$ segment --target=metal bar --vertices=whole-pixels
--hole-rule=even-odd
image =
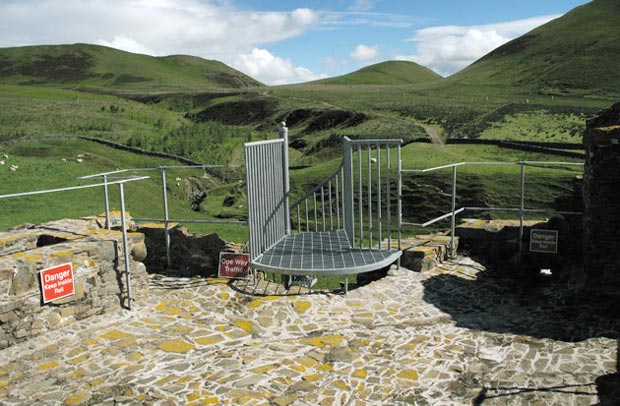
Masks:
[[[306,199],[305,202],[305,206],[306,224],[306,231],[308,232],[310,231],[309,226],[309,212],[308,203],[308,199]]]
[[[340,229],[341,225],[340,216],[340,193],[339,180],[339,176],[336,176],[335,179],[336,203],[336,209],[337,225],[337,229]]]
[[[297,207],[297,228],[298,232],[301,232],[301,209],[299,205]]]
[[[120,196],[121,216],[121,224],[123,240],[123,247],[125,266],[125,271],[127,294],[127,308],[131,311],[132,292],[131,292],[130,263],[127,231],[125,215],[126,216],[125,206],[124,189],[124,184],[120,182],[119,187]]]
[[[363,198],[362,189],[362,153],[361,146],[358,142],[357,146],[358,158],[358,195],[359,217],[359,229],[360,233],[359,238],[359,247],[363,249],[363,237],[364,239],[363,230],[363,209],[362,196]]]
[[[95,184],[77,186],[60,188],[55,189],[43,190],[27,192],[23,192],[10,194],[0,195],[0,199],[5,198],[10,198],[28,196],[51,193],[61,192],[68,191],[85,189],[104,186],[104,183],[99,183]],[[142,176],[140,177],[134,177],[112,182],[108,182],[107,185],[112,185],[124,183],[134,181],[148,179],[150,178],[147,176]]]
[[[236,221],[214,220],[203,220],[181,219],[173,219],[171,218],[167,220],[171,223],[179,223],[202,224],[210,224],[233,225],[247,225],[249,221]],[[136,218],[132,217],[132,220],[139,222],[164,222],[166,219],[156,218]]]
[[[333,220],[333,209],[332,190],[332,183],[331,180],[328,184],[328,190],[329,210],[330,230],[330,231],[334,231]]]
[[[523,228],[524,216],[525,192],[525,164],[521,164],[521,169],[520,173],[521,179],[521,192],[519,214],[520,221],[519,234],[519,255],[518,253],[519,263],[521,258],[523,245],[523,240],[522,242],[524,232]]]
[[[323,227],[322,225],[323,231],[326,231],[326,222],[325,203],[324,193],[324,189],[322,186],[321,191],[321,195],[322,219]]]
[[[368,221],[368,248],[372,248],[373,228],[372,219],[373,221],[372,210],[372,168],[371,163],[372,147],[369,145],[367,148],[367,197],[368,201],[367,205]],[[361,203],[361,195],[360,193],[360,205]],[[361,178],[361,171],[360,176]]]
[[[382,238],[383,240],[382,231],[382,203],[381,180],[381,150],[380,145],[377,145],[377,167],[376,171],[377,181],[377,211],[378,233],[378,247],[381,251],[382,247]]]
[[[108,182],[107,175],[104,175],[103,180],[104,178],[104,198],[105,214],[106,218],[105,223],[105,228],[109,230],[111,229],[110,218],[109,194],[108,186]]]
[[[392,203],[391,194],[390,176],[391,168],[390,149],[388,146],[386,149],[386,165],[387,169],[386,174],[386,195],[387,213],[388,221],[387,225],[388,239],[388,249],[391,249],[392,245],[392,239],[391,228],[392,222],[391,207]]]
[[[558,211],[551,209],[530,209],[524,208],[523,211],[525,213],[553,213],[565,215],[583,215],[583,212],[562,211]],[[519,212],[521,208],[504,208],[482,207],[462,207],[466,210],[471,211],[502,211]]]
[[[284,193],[284,211],[285,231],[285,235],[291,235],[290,212],[289,198],[290,192],[289,167],[288,140],[288,129],[286,126],[285,122],[281,122],[280,135],[283,140],[282,152],[283,154],[282,164]]]
[[[314,218],[315,232],[318,232],[318,221],[317,206],[317,202],[316,193],[314,193],[313,196],[313,206]]]
[[[426,227],[437,222],[450,217],[454,214],[451,212],[445,214],[428,221],[424,223],[414,223],[402,222],[403,225],[416,226]],[[465,208],[460,208],[455,211],[455,214],[459,214],[465,210]]]
[[[397,148],[397,218],[398,240],[398,249],[401,250],[402,244],[402,181],[402,169],[401,150],[400,143]],[[398,267],[400,267],[400,259],[399,257]]]
[[[343,159],[344,163],[343,168],[343,212],[345,229],[347,233],[350,245],[353,246],[355,239],[353,207],[354,202],[353,193],[353,173],[352,150],[351,140],[347,137],[344,137],[343,148]]]
[[[453,259],[456,257],[455,242],[455,238],[456,216],[455,212],[456,208],[456,192],[457,172],[457,168],[455,165],[452,169],[452,194],[451,198],[452,198],[451,210],[452,214],[451,219],[451,227],[450,250],[450,258]]]
[[[167,195],[166,176],[166,169],[162,167],[161,169],[162,181],[163,209],[164,207],[164,229],[165,243],[166,253],[167,267],[170,268],[171,266],[170,238],[169,229],[169,216]]]
[[[351,140],[351,144],[354,145],[364,144],[362,145],[370,144],[375,144],[396,145],[401,145],[403,141],[400,139],[361,139],[359,140]]]

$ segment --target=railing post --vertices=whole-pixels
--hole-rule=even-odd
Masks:
[[[403,181],[402,176],[401,145],[398,145],[397,150],[397,222],[398,244],[398,249],[401,250],[402,248],[402,185]],[[400,269],[401,258],[399,257],[397,266]]]
[[[285,232],[286,236],[291,234],[290,205],[289,199],[290,195],[289,164],[288,145],[288,129],[285,122],[283,121],[279,130],[279,134],[281,139],[283,139],[283,160],[282,165],[283,175],[284,197]]]
[[[105,214],[106,218],[105,223],[105,228],[109,230],[111,229],[110,215],[109,202],[109,193],[108,188],[107,175],[103,175],[104,183],[104,194]]]
[[[130,262],[128,246],[128,241],[126,221],[125,217],[126,215],[125,207],[124,190],[124,183],[119,183],[120,200],[121,212],[121,225],[123,240],[123,248],[125,267],[125,272],[127,292],[127,308],[131,311],[131,304],[132,298],[131,289],[130,266]]]
[[[455,242],[455,238],[456,212],[455,214],[456,206],[456,193],[457,171],[457,167],[455,164],[452,168],[452,199],[451,208],[452,212],[451,221],[451,228],[450,251],[450,256],[453,260],[456,256]]]
[[[166,170],[165,166],[161,166],[162,182],[163,201],[164,213],[164,225],[165,243],[166,251],[167,267],[170,268],[171,266],[170,240],[169,227],[169,215],[167,194],[166,179]]]
[[[354,245],[355,236],[354,225],[354,209],[353,186],[353,173],[352,150],[352,146],[351,139],[345,136],[343,140],[343,208],[344,226],[348,236],[350,245],[352,248]]]
[[[521,191],[519,213],[520,220],[519,233],[519,253],[518,257],[520,262],[522,255],[523,244],[524,228],[525,190],[525,162],[518,162],[521,166],[520,178],[521,186]]]

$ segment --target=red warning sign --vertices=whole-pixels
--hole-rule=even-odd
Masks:
[[[220,252],[220,256],[218,272],[218,277],[233,278],[244,278],[248,277],[249,271],[249,264],[250,258],[249,254],[222,252]]]
[[[60,265],[45,269],[40,272],[40,276],[42,289],[43,301],[45,303],[75,294],[74,279],[71,262]]]

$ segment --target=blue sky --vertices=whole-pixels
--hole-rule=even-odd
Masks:
[[[410,60],[428,67],[445,77],[454,73],[498,46],[589,1],[587,0],[528,0],[510,1],[494,0],[307,0],[303,1],[267,0],[0,0],[0,47],[83,42],[110,46],[129,51],[159,56],[174,54],[188,54],[221,61],[267,84],[295,83],[348,73],[371,64],[388,60]]]

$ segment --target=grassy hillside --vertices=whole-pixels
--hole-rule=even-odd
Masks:
[[[569,93],[594,95],[599,94],[608,94],[620,96],[620,81],[618,77],[618,68],[620,64],[620,30],[617,23],[620,18],[620,3],[616,0],[595,0],[575,9],[560,18],[550,22],[496,49],[462,71],[447,79],[450,84],[461,83],[471,86],[488,85],[526,89],[542,94],[561,95]]]
[[[355,72],[341,76],[312,82],[315,84],[334,85],[398,85],[423,83],[435,81],[443,79],[442,77],[429,69],[413,62],[403,61],[389,61],[367,66]]]
[[[12,48],[0,48],[0,84],[38,85],[69,88],[97,89],[109,91],[132,92],[195,91],[201,89],[226,88],[243,88],[261,86],[259,82],[217,61],[206,60],[196,57],[179,55],[162,57],[155,57],[130,53],[107,47],[86,44],[34,46]]]

